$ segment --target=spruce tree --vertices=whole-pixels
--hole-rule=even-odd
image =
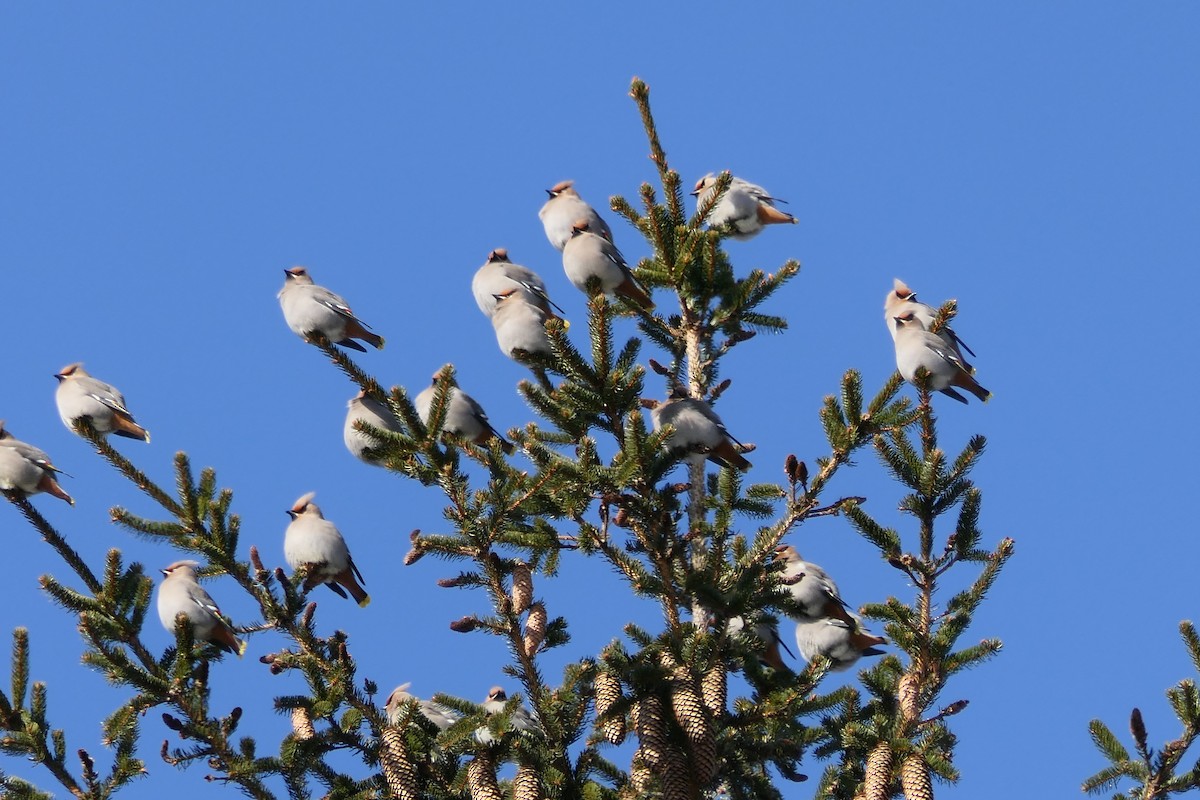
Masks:
[[[86,646],[82,661],[130,694],[105,722],[106,765],[68,741],[48,717],[45,685],[30,681],[28,636],[14,632],[11,689],[0,693],[0,749],[35,761],[72,796],[94,800],[111,797],[142,774],[146,753],[137,745],[143,714],[158,714],[179,740],[154,756],[183,769],[200,762],[223,782],[251,797],[584,799],[619,798],[783,797],[780,781],[802,781],[819,769],[815,796],[871,800],[932,797],[935,781],[955,782],[953,717],[967,700],[946,694],[951,676],[998,653],[997,639],[958,648],[958,641],[1013,550],[1011,539],[983,546],[980,492],[969,477],[986,444],[975,436],[952,459],[940,448],[931,391],[918,377],[914,404],[895,374],[868,399],[859,374],[850,369],[819,411],[829,449],[809,462],[789,455],[780,482],[746,483],[738,469],[712,466],[703,453],[667,450],[670,429],[654,430],[646,409],[671,392],[717,405],[732,385],[721,373],[722,358],[757,335],[787,328],[778,291],[799,274],[792,260],[772,272],[735,270],[724,245],[732,229],[707,229],[703,221],[731,184],[726,172],[694,215],[684,212],[683,186],[658,138],[645,84],[635,78],[631,93],[644,123],[659,184],[640,186],[637,202],[614,196],[610,207],[648,242],[653,254],[637,265],[636,278],[654,294],[657,311],[590,292],[586,348],[573,346],[560,319],[546,323],[553,355],[528,358],[531,376],[518,387],[537,419],[509,433],[522,460],[442,430],[455,374],[451,364],[440,372],[428,421],[418,415],[407,388],[386,389],[347,354],[318,334],[308,339],[360,390],[391,409],[398,432],[361,426],[378,444],[371,454],[393,472],[445,494],[449,534],[413,534],[406,565],[426,556],[451,560],[460,571],[440,584],[484,593],[491,612],[462,615],[451,627],[460,634],[499,636],[512,656],[505,669],[521,687],[496,714],[469,700],[438,694],[431,699],[460,717],[442,731],[412,699],[385,713],[378,683],[358,670],[345,633],[324,631],[299,575],[289,575],[243,544],[232,492],[178,454],[173,489],[160,487],[82,420],[76,428],[108,462],[162,509],[161,519],[147,519],[115,507],[111,517],[123,530],[191,553],[209,576],[230,576],[259,606],[262,621],[239,631],[275,630],[287,645],[261,657],[273,673],[299,674],[308,692],[274,698],[293,725],[276,748],[239,734],[241,710],[210,707],[210,662],[227,658],[180,623],[174,646],[156,654],[141,639],[154,585],[140,563],[127,564],[116,547],[99,570],[91,568],[18,490],[4,494],[72,570],[72,580],[43,577],[44,591],[76,620]],[[859,673],[859,686],[822,689],[832,663],[818,656],[798,672],[768,665],[754,625],[778,620],[782,639],[790,639],[788,587],[773,553],[812,519],[843,515],[896,571],[896,583],[861,611],[885,632],[889,654]],[[658,607],[663,624],[654,629],[629,623],[598,653],[579,653],[558,678],[546,676],[540,662],[547,650],[569,646],[569,624],[537,592],[567,559],[600,559],[617,572],[632,595]],[[870,515],[859,496],[830,497],[829,483],[869,449],[906,492],[897,521]],[[26,780],[0,773],[0,786],[13,798],[49,797]],[[634,320],[641,337],[619,340],[613,330],[618,318]],[[536,713],[536,724],[519,723],[523,702]],[[361,760],[361,769],[345,771],[346,752]],[[939,311],[938,326],[957,310],[951,302]]]

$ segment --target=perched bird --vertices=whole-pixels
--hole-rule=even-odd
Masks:
[[[545,327],[546,320],[560,318],[545,307],[539,297],[523,287],[515,287],[494,295],[496,306],[491,319],[500,349],[511,358],[516,358],[513,351],[523,351],[530,354],[552,355],[552,351]]]
[[[515,447],[492,427],[484,410],[476,401],[456,386],[451,386],[448,390],[446,406],[442,427],[443,431],[480,445],[487,445],[493,437],[498,440],[501,448],[507,453],[512,453]],[[414,406],[419,416],[428,424],[430,419],[438,383],[444,373],[440,370],[433,375],[433,384],[419,393],[414,399]]]
[[[930,330],[936,317],[936,310],[926,304],[917,301],[916,295],[904,282],[897,278],[894,282],[894,287],[885,298],[885,321],[893,339],[897,336],[895,318],[910,310],[922,324],[926,330]],[[975,356],[973,352],[949,326],[944,326],[936,333],[951,348],[969,372],[974,373],[974,370],[962,355],[963,350]]]
[[[411,700],[415,700],[422,715],[440,730],[444,731],[461,719],[461,715],[457,712],[431,700],[416,698],[407,691],[411,684],[405,683],[395,688],[386,700],[385,710],[390,724],[395,725],[400,721],[401,712],[405,704]]]
[[[779,635],[777,620],[765,615],[749,626],[742,617],[733,617],[728,620],[727,629],[730,634],[741,634],[752,637],[762,643],[762,649],[758,656],[759,661],[775,670],[782,672],[791,672],[790,668],[785,663],[780,652],[780,647],[787,649]]]
[[[150,433],[137,424],[126,406],[124,397],[116,387],[92,377],[84,370],[83,364],[77,362],[66,366],[55,375],[58,382],[55,398],[60,417],[68,429],[73,430],[73,422],[87,416],[96,432],[113,434],[150,443]]]
[[[638,285],[619,250],[607,239],[593,232],[588,220],[580,218],[571,228],[571,236],[562,250],[564,271],[572,284],[582,291],[588,293],[588,281],[593,278],[597,279],[602,292],[620,296],[643,308],[654,309],[654,303],[642,287]]]
[[[759,234],[765,225],[787,223],[795,224],[799,221],[793,216],[775,208],[773,203],[785,201],[773,197],[762,187],[733,176],[727,191],[711,210],[707,218],[708,224],[714,228],[722,228],[731,224],[733,228],[730,235],[737,240],[748,240]],[[698,207],[705,204],[716,190],[718,175],[709,173],[697,182],[691,194],[697,198]]]
[[[540,299],[544,310],[548,310],[552,307],[561,311],[549,298],[543,281],[540,276],[528,268],[510,261],[507,250],[502,247],[490,252],[487,260],[477,271],[472,280],[472,292],[479,308],[489,319],[493,316],[497,302],[496,295],[514,288],[523,288]]]
[[[181,560],[173,563],[161,571],[164,576],[157,593],[157,608],[160,620],[168,631],[175,632],[177,615],[184,614],[191,625],[194,639],[211,642],[223,650],[242,656],[246,648],[246,643],[238,638],[227,622],[222,618],[220,610],[213,599],[197,582],[196,569],[201,566],[197,561]]]
[[[683,388],[676,388],[665,402],[659,403],[650,400],[653,428],[657,431],[667,425],[673,426],[674,431],[664,442],[664,447],[669,450],[682,450],[703,455],[718,465],[746,471],[753,465],[742,455],[742,445],[729,434],[723,423],[708,403],[703,400],[688,397]]]
[[[521,706],[517,706],[511,713],[509,720],[511,729],[521,734],[536,734],[542,732],[540,724],[534,715]],[[506,692],[500,686],[494,686],[490,690],[486,700],[481,704],[490,717],[503,712],[508,700]],[[476,740],[484,744],[491,744],[495,739],[487,725],[476,728],[475,735]]]
[[[309,492],[299,498],[287,513],[291,519],[285,533],[284,552],[287,563],[295,570],[307,565],[309,569],[303,588],[306,592],[323,582],[343,599],[347,590],[360,607],[367,607],[371,598],[359,584],[363,579],[352,559],[343,536],[331,522],[325,520],[320,509],[311,502],[316,492]]]
[[[344,425],[344,441],[347,448],[353,456],[371,465],[380,465],[381,461],[367,455],[366,451],[380,447],[381,442],[368,434],[355,428],[354,423],[360,420],[381,431],[402,432],[400,425],[387,404],[361,391],[348,402],[348,410]]]
[[[830,660],[832,672],[847,670],[863,656],[872,656],[884,654],[875,645],[887,644],[887,640],[864,631],[856,618],[850,624],[840,619],[823,618],[796,622],[796,640],[798,648],[806,660],[811,662],[814,657],[820,655]]]
[[[331,291],[314,283],[306,268],[299,266],[284,270],[286,276],[285,283],[278,296],[288,326],[301,337],[307,339],[308,334],[315,331],[321,333],[332,342],[365,353],[367,351],[353,339],[360,339],[380,350],[384,345],[384,339],[373,332],[355,316],[344,299]]]
[[[854,618],[841,598],[838,588],[830,576],[819,565],[804,561],[793,546],[783,545],[776,548],[774,559],[784,565],[782,577],[792,582],[781,587],[781,591],[786,591],[800,608],[799,616],[791,615],[798,620],[810,620],[824,618],[834,618],[853,625]]]
[[[49,455],[35,446],[16,439],[4,426],[4,421],[0,419],[0,489],[21,492],[27,496],[44,492],[74,505],[73,499],[58,484],[56,474],[63,472],[52,464]]]
[[[555,248],[562,251],[571,236],[572,228],[579,219],[587,220],[592,232],[611,242],[612,236],[609,226],[588,203],[583,200],[573,186],[573,181],[561,181],[546,192],[550,198],[540,210],[538,215],[542,222],[548,239]]]
[[[955,351],[938,335],[928,332],[913,311],[906,311],[895,318],[896,333],[895,346],[897,368],[905,379],[912,383],[919,368],[925,368],[930,373],[929,386],[932,390],[939,391],[963,403],[967,403],[967,399],[952,387],[957,387],[967,390],[986,403],[992,394],[976,381]]]

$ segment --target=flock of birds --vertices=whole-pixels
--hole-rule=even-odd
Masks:
[[[553,186],[539,215],[550,243],[562,253],[564,271],[572,284],[586,293],[596,287],[648,315],[655,307],[649,292],[639,284],[614,242],[609,226],[575,189],[571,180]],[[807,660],[823,655],[835,669],[847,669],[864,655],[876,655],[885,639],[868,633],[842,600],[835,583],[818,565],[803,561],[794,548],[785,545],[777,549],[789,617],[796,622],[796,645]],[[472,278],[472,292],[481,311],[491,320],[500,350],[515,360],[552,353],[545,322],[559,318],[540,275],[510,260],[506,249],[495,249]],[[910,383],[921,368],[927,371],[930,388],[967,403],[959,388],[986,402],[991,394],[977,382],[963,352],[975,356],[949,326],[931,332],[936,313],[898,279],[885,299],[885,320],[894,340],[897,368]],[[341,533],[322,513],[308,492],[287,511],[291,519],[285,534],[285,558],[292,570],[304,570],[306,592],[321,582],[364,607],[371,601]],[[656,430],[670,427],[664,448],[744,471],[752,466],[743,453],[753,448],[734,439],[708,403],[677,388],[663,401],[643,400]],[[344,298],[315,283],[304,266],[285,269],[285,283],[278,296],[288,327],[306,340],[315,332],[344,347],[366,352],[360,341],[382,349],[385,340],[354,315]],[[163,626],[173,632],[180,614],[191,624],[193,637],[240,656],[247,648],[197,579],[198,561],[180,560],[164,568],[156,606]],[[63,422],[72,431],[77,420],[87,419],[95,431],[150,442],[150,433],[136,422],[118,388],[90,376],[79,362],[57,373],[56,403]],[[777,200],[761,187],[735,177],[705,221],[738,241],[755,237],[768,225],[797,223],[796,218],[775,207]],[[0,489],[26,496],[44,492],[74,505],[56,479],[60,471],[45,452],[12,436],[0,420]],[[446,389],[443,433],[512,453],[513,446],[491,425],[481,405],[455,385]],[[402,432],[399,421],[386,403],[361,392],[349,401],[344,430],[345,447],[359,460],[378,465],[373,450],[379,442],[359,428],[359,421],[381,431]],[[775,669],[787,669],[777,651],[780,640],[774,619],[730,621],[730,630],[748,630],[764,642],[762,661]],[[442,730],[459,718],[457,712],[423,699],[418,710]],[[428,422],[443,372],[413,400],[418,414]],[[393,722],[411,698],[407,683],[393,691],[385,707]],[[710,201],[718,180],[712,172],[697,182],[692,194],[702,206]],[[512,728],[526,732],[538,729],[536,719],[519,707],[512,715]],[[502,688],[494,686],[483,706],[497,714],[508,700]]]

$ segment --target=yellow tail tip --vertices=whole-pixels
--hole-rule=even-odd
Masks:
[[[237,654],[239,658],[242,658],[248,646],[247,642],[239,640],[237,650]]]
[[[144,436],[144,442],[148,444],[150,443],[151,439],[151,437],[149,431],[145,431]]]
[[[994,393],[989,393],[985,399],[984,398],[984,403],[988,402],[994,397]]]
[[[359,607],[364,608],[370,604],[371,600],[370,595],[366,596],[358,603]]]

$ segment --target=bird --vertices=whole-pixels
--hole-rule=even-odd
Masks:
[[[622,255],[612,242],[592,231],[588,219],[582,218],[575,222],[571,230],[571,236],[562,251],[563,266],[570,283],[587,294],[589,279],[597,279],[602,292],[622,297],[645,309],[654,309],[654,303],[646,292],[635,280]]]
[[[74,500],[57,482],[56,475],[63,472],[53,465],[48,454],[34,446],[16,439],[5,427],[4,421],[0,419],[0,489],[20,492],[27,496],[45,492],[74,506]]]
[[[362,352],[367,350],[354,339],[360,339],[381,350],[385,340],[373,332],[355,316],[344,299],[326,288],[315,284],[305,267],[297,266],[285,270],[285,283],[278,295],[285,319],[290,329],[306,340],[311,332],[319,332],[331,341],[342,346]]]
[[[480,445],[487,445],[493,437],[497,439],[501,448],[507,453],[512,453],[515,447],[492,427],[484,410],[476,401],[456,386],[450,386],[448,390],[445,411],[442,426],[443,431]],[[418,415],[429,425],[438,383],[444,376],[444,372],[440,370],[433,375],[431,386],[421,391],[413,400]]]
[[[400,425],[387,404],[361,391],[350,400],[344,426],[344,443],[353,456],[371,465],[382,465],[381,460],[366,453],[379,447],[384,443],[365,432],[354,428],[354,422],[362,420],[378,430],[402,433]]]
[[[220,610],[210,595],[197,581],[196,570],[201,564],[191,560],[181,560],[173,563],[161,570],[164,577],[157,590],[157,609],[161,623],[168,631],[175,632],[177,615],[184,614],[191,626],[194,639],[211,642],[222,650],[242,656],[247,646],[245,642],[237,638],[233,630],[222,617]]]
[[[834,581],[821,567],[813,563],[804,561],[794,547],[789,545],[781,545],[775,549],[774,559],[784,565],[782,577],[794,582],[781,586],[781,591],[789,594],[799,609],[788,616],[801,621],[825,618],[834,618],[853,625],[854,618],[848,610]]]
[[[986,403],[991,397],[991,393],[977,382],[961,359],[941,337],[927,331],[914,312],[909,310],[897,316],[894,321],[896,328],[895,350],[897,369],[908,382],[913,383],[918,369],[923,368],[929,372],[929,388],[943,393],[965,404],[968,400],[952,387],[965,389]]]
[[[790,668],[785,663],[780,652],[780,646],[786,649],[779,635],[777,620],[765,615],[752,624],[748,625],[743,617],[733,617],[729,619],[727,626],[728,633],[733,634],[741,633],[762,643],[758,655],[758,660],[765,665],[780,672],[791,672]]]
[[[759,234],[766,225],[787,223],[795,224],[799,221],[793,216],[774,207],[774,203],[784,201],[773,197],[762,187],[733,176],[726,192],[710,211],[706,219],[711,228],[723,228],[732,224],[730,236],[738,240],[748,240]],[[698,208],[706,204],[716,190],[718,175],[709,172],[696,183],[691,194],[697,198]]]
[[[936,317],[936,310],[926,304],[917,301],[916,294],[902,280],[895,278],[893,288],[885,298],[885,322],[894,341],[898,332],[894,322],[896,317],[907,311],[912,311],[927,331],[931,328]],[[955,353],[968,371],[973,374],[974,370],[962,354],[963,349],[973,357],[974,353],[949,325],[945,325],[936,333]]]
[[[543,306],[547,310],[552,307],[562,312],[550,299],[542,278],[533,271],[510,260],[506,249],[498,248],[490,252],[486,261],[476,272],[472,280],[472,293],[481,311],[489,318],[493,316],[497,302],[496,295],[512,288],[522,287],[541,299]]]
[[[798,621],[796,625],[796,640],[798,648],[805,659],[810,662],[817,656],[822,656],[830,661],[832,671],[843,671],[850,668],[862,656],[882,655],[884,651],[878,649],[876,645],[888,644],[885,638],[873,635],[861,628],[861,624],[856,618],[850,623],[834,618],[822,618]]]
[[[664,442],[664,447],[669,450],[682,450],[701,454],[720,466],[735,468],[742,471],[748,470],[752,465],[742,454],[741,448],[746,447],[730,436],[723,423],[706,401],[689,397],[682,388],[676,388],[665,402],[650,401],[653,426],[656,431],[670,424],[675,430]]]
[[[510,729],[522,734],[533,734],[540,733],[542,729],[536,717],[522,706],[518,705],[513,710],[509,718]],[[508,699],[505,690],[499,686],[493,686],[489,691],[486,699],[481,705],[490,717],[504,712]],[[475,735],[476,740],[483,744],[489,744],[496,740],[487,725],[476,728]]]
[[[556,184],[546,191],[550,197],[540,210],[538,215],[542,222],[548,239],[557,250],[562,251],[571,236],[572,228],[578,220],[585,219],[594,233],[611,242],[612,234],[608,225],[589,204],[583,200],[573,186],[573,181],[567,180]]]
[[[364,579],[355,565],[342,535],[335,526],[324,518],[320,508],[311,502],[316,492],[309,492],[299,498],[287,513],[291,519],[285,533],[284,552],[287,563],[295,570],[307,565],[309,569],[303,588],[307,592],[322,582],[344,599],[347,591],[360,607],[367,607],[371,598],[359,584]]]
[[[150,442],[150,432],[137,424],[127,407],[124,397],[116,387],[92,377],[85,371],[80,361],[63,367],[54,377],[59,381],[55,397],[60,417],[68,429],[74,431],[74,421],[87,417],[93,428],[100,433],[114,433],[119,436]]]
[[[459,713],[431,700],[417,698],[407,692],[412,683],[404,683],[394,689],[387,699],[385,705],[385,711],[390,724],[395,725],[399,723],[404,705],[409,701],[416,701],[420,713],[430,722],[440,730],[444,731],[462,718]]]
[[[545,321],[560,318],[543,305],[537,295],[522,287],[515,287],[494,295],[496,306],[491,319],[500,349],[511,358],[516,358],[514,351],[522,351],[529,354],[552,355],[550,341],[545,329]]]

